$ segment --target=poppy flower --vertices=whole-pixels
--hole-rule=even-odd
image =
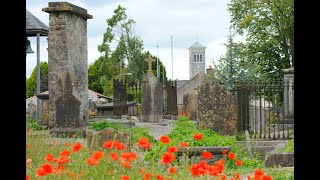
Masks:
[[[57,142],[55,139],[53,140],[52,140],[51,144],[55,145]]]
[[[109,157],[115,161],[118,160],[118,157],[116,153],[114,152],[110,152],[109,155]]]
[[[264,175],[263,178],[263,180],[272,180],[272,177],[267,175]]]
[[[223,149],[225,150],[222,150],[222,154],[225,155],[227,151],[228,150]]]
[[[144,175],[144,179],[142,180],[150,180],[152,176],[153,175],[149,173],[145,173]]]
[[[144,174],[145,173],[145,169],[144,168],[140,168],[139,173]]]
[[[157,174],[156,177],[157,180],[164,180],[165,179],[164,176],[163,176],[159,174]]]
[[[180,147],[188,147],[188,143],[186,142],[180,142]]]
[[[136,154],[133,152],[127,153],[129,152],[123,152],[121,155],[120,159],[122,162],[122,160],[130,162],[134,160],[135,159],[137,159]]]
[[[164,144],[168,144],[170,142],[170,138],[167,136],[163,135],[160,137],[160,141]]]
[[[178,150],[175,146],[172,146],[168,148],[168,152],[174,153],[175,152]]]
[[[87,159],[86,162],[88,164],[94,166],[98,165],[99,163],[97,159],[91,157]]]
[[[173,153],[167,152],[162,155],[162,159],[160,163],[164,165],[167,165],[173,161],[176,157]]]
[[[51,164],[42,164],[41,167],[44,171],[46,174],[50,174],[53,173],[53,168]]]
[[[82,148],[82,144],[79,142],[77,142],[73,145],[72,150],[73,152],[77,152]]]
[[[45,170],[41,167],[37,169],[36,170],[37,177],[45,176],[46,174]]]
[[[122,161],[121,164],[122,166],[129,169],[130,167],[130,163],[126,161]]]
[[[214,176],[218,176],[219,174],[218,170],[217,170],[216,166],[210,165],[208,167],[207,165],[207,170],[209,175]]]
[[[254,176],[258,176],[259,177],[264,175],[264,171],[261,169],[256,169],[254,172]]]
[[[26,180],[30,180],[30,178],[28,174],[26,174]]]
[[[104,157],[104,152],[102,151],[95,151],[92,156],[92,158],[96,159],[97,160],[98,160]]]
[[[45,160],[49,162],[53,160],[54,158],[55,157],[51,154],[48,154],[45,158]]]
[[[204,151],[202,154],[202,158],[209,159],[213,158],[212,157],[212,153],[207,151]]]
[[[240,180],[241,177],[240,174],[236,173],[234,173],[234,179],[236,180]]]
[[[177,173],[177,169],[174,167],[170,167],[168,168],[169,174],[169,175],[173,175],[173,174]]]
[[[65,142],[64,145],[65,147],[69,146],[68,142]]]
[[[241,166],[243,162],[240,160],[236,160],[236,164],[237,166]]]
[[[60,155],[61,156],[69,156],[71,152],[69,150],[65,150],[61,152]]]
[[[125,175],[123,175],[119,178],[121,178],[121,180],[130,180],[129,176]]]
[[[113,142],[111,141],[105,141],[103,145],[106,149],[111,149],[113,146]]]
[[[194,134],[194,139],[197,140],[201,140],[203,137],[204,136],[200,133],[196,134]]]
[[[139,138],[137,143],[136,144],[137,146],[142,147],[146,149],[148,149],[152,146],[151,145],[148,139],[148,138],[142,137],[143,138]]]
[[[229,152],[228,157],[230,159],[236,159],[236,155],[232,152]]]
[[[30,164],[28,163],[32,162],[32,159],[27,159],[26,162],[26,164]]]
[[[116,146],[117,151],[118,150],[122,150],[125,149],[125,145],[122,143],[118,143]]]
[[[32,144],[28,144],[27,147],[29,149],[33,148],[32,147]]]
[[[72,134],[72,138],[76,138],[76,134]]]

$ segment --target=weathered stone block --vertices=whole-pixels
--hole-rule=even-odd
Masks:
[[[267,152],[265,159],[265,163],[266,167],[278,166],[279,165],[283,167],[293,167],[294,165],[294,153],[289,153],[273,152],[269,152],[268,154]]]
[[[231,94],[224,86],[220,85],[215,81],[211,81],[213,82],[208,82],[200,86],[197,92],[198,96],[197,106],[198,116],[197,120],[198,124],[198,128],[208,128],[219,133],[223,135],[233,135],[236,133],[237,115],[237,101],[236,97]]]

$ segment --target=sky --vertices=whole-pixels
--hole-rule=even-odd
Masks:
[[[48,7],[48,2],[66,1],[73,4],[81,7],[87,9],[87,13],[93,16],[93,19],[87,19],[87,26],[88,48],[88,65],[92,64],[100,55],[97,47],[102,43],[103,35],[107,28],[106,20],[112,17],[114,9],[119,5],[125,7],[128,16],[136,21],[133,34],[141,38],[144,45],[144,51],[149,51],[160,59],[166,67],[168,79],[189,80],[189,55],[188,48],[196,42],[198,42],[206,47],[206,68],[213,63],[217,64],[220,57],[225,54],[226,50],[225,44],[229,35],[230,15],[227,9],[227,5],[231,0],[133,0],[50,0],[26,0],[26,9],[49,27],[49,14],[42,11],[42,8]],[[27,55],[26,66],[26,77],[28,78],[37,64],[37,54],[36,37],[29,37],[34,53]],[[47,41],[46,37],[40,37],[40,62],[44,61],[48,62]],[[172,37],[172,52],[171,49],[171,35]]]

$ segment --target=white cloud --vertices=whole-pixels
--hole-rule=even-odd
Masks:
[[[88,19],[88,64],[90,64],[100,56],[97,46],[102,43],[103,34],[106,30],[107,26],[106,19],[111,18],[114,10],[119,4],[127,9],[128,16],[136,21],[135,28],[135,35],[138,35],[143,41],[145,51],[149,50],[153,55],[157,55],[157,45],[159,46],[158,51],[159,58],[163,61],[168,73],[167,77],[171,79],[171,63],[171,45],[170,36],[173,35],[173,79],[189,79],[188,48],[197,41],[207,47],[206,52],[208,62],[213,58],[216,64],[220,56],[225,53],[225,46],[222,44],[226,42],[229,32],[229,24],[230,18],[227,9],[227,5],[231,0],[221,0],[217,1],[207,0],[184,0],[183,2],[176,0],[133,0],[103,1],[69,0],[68,2],[86,9],[89,14],[93,15],[93,19]],[[49,0],[26,0],[27,8],[30,12],[47,25],[49,25],[49,14],[42,11],[42,8],[47,7]],[[27,56],[27,78],[30,74],[36,63],[36,53]],[[41,38],[45,41],[41,40],[41,61],[47,61],[48,58],[46,50],[47,45],[45,38]],[[32,47],[35,51],[36,45],[32,43]]]

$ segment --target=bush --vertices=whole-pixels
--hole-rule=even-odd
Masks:
[[[27,128],[32,130],[35,131],[39,131],[44,129],[41,127],[41,126],[37,121],[37,120],[30,118],[28,119],[27,120]]]

